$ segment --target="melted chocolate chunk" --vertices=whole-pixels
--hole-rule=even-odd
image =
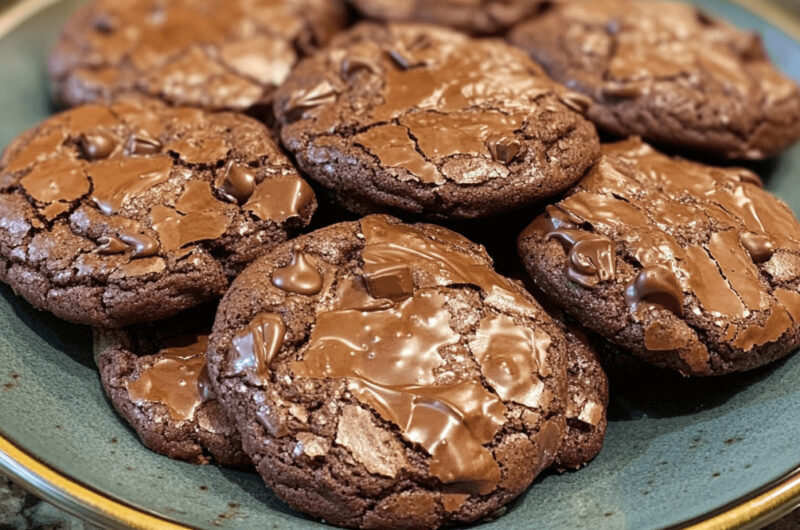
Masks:
[[[128,250],[128,245],[120,239],[114,236],[105,236],[98,239],[99,246],[96,250],[97,253],[105,255],[110,255],[123,253]]]
[[[121,233],[118,238],[127,245],[131,251],[131,258],[141,258],[154,256],[158,253],[160,246],[158,242],[154,238],[142,233]]]
[[[290,263],[285,267],[278,269],[273,273],[272,280],[273,285],[286,291],[310,296],[319,293],[322,287],[323,280],[321,275],[311,260],[303,251],[302,247],[295,245],[292,249],[292,257]]]
[[[281,223],[291,218],[300,216],[314,204],[315,198],[313,191],[307,182],[296,175],[283,175],[265,179],[257,185],[250,199],[244,204],[243,208],[249,211],[259,219],[273,221],[277,223]]]
[[[126,143],[126,152],[131,155],[151,155],[160,153],[164,145],[157,139],[144,130],[140,130],[130,136]]]
[[[521,142],[512,136],[497,133],[487,138],[487,145],[494,160],[507,164],[515,159],[522,146]]]
[[[632,311],[637,311],[643,303],[653,307],[660,307],[668,310],[679,316],[683,316],[684,312],[683,304],[684,296],[680,283],[672,270],[665,266],[657,265],[644,268],[637,276],[633,283],[625,289],[625,299]]]
[[[606,237],[581,230],[561,228],[549,232],[546,237],[558,239],[569,245],[568,278],[585,287],[592,287],[599,282],[608,281],[614,279],[616,274],[615,251],[615,244]]]
[[[231,200],[241,205],[247,202],[253,194],[255,187],[255,180],[256,176],[252,170],[231,160],[225,167],[222,174],[218,180],[217,187],[227,197]]]
[[[740,235],[740,241],[755,263],[762,263],[767,261],[771,258],[775,251],[775,245],[767,236],[753,232],[745,232]]]
[[[83,154],[87,159],[92,161],[107,158],[111,155],[118,145],[115,137],[106,133],[99,132],[95,133],[82,133],[79,137],[78,142]]]
[[[229,360],[228,367],[228,375],[245,374],[255,384],[264,384],[268,382],[270,362],[282,346],[286,330],[281,317],[273,313],[263,313],[256,316],[247,327],[239,332],[233,339],[232,356]]]
[[[407,265],[398,265],[394,266],[388,266],[377,269],[373,269],[369,274],[365,274],[364,279],[365,284],[369,293],[373,298],[380,299],[384,298],[393,299],[404,298],[413,294],[414,286],[411,268]]]
[[[207,346],[207,335],[198,335],[188,343],[179,347],[163,349],[157,353],[161,358],[140,374],[138,378],[128,384],[128,391],[131,399],[136,402],[157,402],[165,405],[173,419],[180,421],[193,419],[196,409],[208,399],[208,390],[210,383],[206,369],[205,353]]]

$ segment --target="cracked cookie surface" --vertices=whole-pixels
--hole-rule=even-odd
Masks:
[[[599,153],[599,143],[595,129],[580,113],[586,98],[570,92],[549,80],[540,67],[519,51],[498,40],[480,40],[446,29],[426,25],[394,24],[386,27],[366,22],[336,37],[329,47],[299,64],[275,95],[275,114],[281,126],[282,143],[293,153],[303,171],[329,189],[340,203],[356,213],[388,212],[414,214],[437,218],[478,218],[513,210],[559,193],[580,178]]]
[[[755,368],[791,353],[800,341],[800,225],[788,206],[761,188],[760,178],[746,169],[718,168],[663,155],[637,138],[605,146],[601,160],[563,200],[551,206],[518,237],[520,257],[539,288],[584,325],[650,363],[692,375],[717,375]]]
[[[604,442],[607,426],[607,410],[609,402],[609,383],[598,354],[582,330],[574,324],[562,324],[567,343],[567,368],[568,384],[566,414],[567,423],[564,441],[557,456],[555,465],[560,469],[577,469],[586,465],[600,453]]]
[[[421,22],[447,26],[477,34],[497,34],[519,21],[536,13],[545,2],[540,0],[370,0],[350,0],[351,4],[364,16],[383,22]]]
[[[103,387],[117,411],[136,431],[145,445],[152,450],[171,458],[204,465],[212,461],[224,466],[243,467],[250,465],[250,460],[243,451],[238,431],[214,396],[207,373],[205,357],[208,337],[213,323],[216,303],[192,309],[165,321],[140,325],[118,330],[94,330],[95,355]]]
[[[666,2],[643,2],[623,0],[593,0],[589,2],[568,2],[554,5],[547,12],[519,25],[510,32],[510,40],[540,62],[554,79],[590,97],[593,102],[586,115],[599,127],[619,136],[638,135],[654,143],[692,150],[715,157],[737,159],[762,159],[775,154],[800,139],[800,90],[795,82],[782,75],[770,61],[757,34],[744,32],[708,16],[691,6]]]
[[[209,114],[196,109],[168,107],[155,101],[126,101],[110,106],[81,106],[50,118],[9,144],[0,160],[0,277],[35,306],[70,321],[108,329],[165,318],[223,294],[231,278],[252,261],[306,226],[317,206],[313,191],[281,151],[267,128],[252,118],[232,113]]]
[[[95,0],[75,13],[65,25],[50,58],[49,68],[57,99],[69,105],[113,100],[122,94],[136,93],[159,98],[171,104],[193,106],[214,110],[256,111],[254,107],[268,108],[274,88],[281,84],[299,57],[326,43],[332,35],[343,28],[347,20],[340,0],[181,0],[165,2],[160,0]]]
[[[565,438],[567,397],[566,336],[521,285],[497,274],[483,248],[444,228],[425,224],[407,225],[387,216],[373,215],[359,221],[336,224],[289,241],[241,273],[221,303],[208,348],[209,373],[218,396],[242,434],[244,447],[268,485],[293,508],[347,527],[436,527],[447,523],[476,521],[494,512],[522,492],[541,471],[554,463]]]

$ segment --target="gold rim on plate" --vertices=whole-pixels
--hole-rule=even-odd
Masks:
[[[83,485],[32,457],[0,434],[0,471],[11,477],[27,490],[66,511],[90,523],[105,527],[118,528],[184,530],[190,528],[150,514],[139,508],[123,503]],[[709,513],[678,525],[695,530],[756,529],[775,521],[800,506],[800,467],[755,493],[742,498]],[[800,20],[782,7],[757,0],[728,0],[742,7],[800,41]],[[0,38],[24,21],[58,0],[27,0],[10,6],[4,10],[0,10]]]

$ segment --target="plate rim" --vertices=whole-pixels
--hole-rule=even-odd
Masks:
[[[0,472],[25,489],[65,511],[90,523],[110,528],[185,530],[189,527],[149,513],[84,485],[32,456],[0,432]],[[800,465],[782,476],[753,491],[709,512],[671,527],[695,530],[725,530],[733,528],[758,528],[775,521],[800,506]],[[800,43],[800,21],[780,6],[766,5],[758,0],[727,0],[764,20]],[[25,21],[60,0],[22,0],[0,13],[0,39]]]

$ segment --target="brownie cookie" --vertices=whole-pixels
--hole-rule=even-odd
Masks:
[[[77,11],[67,22],[51,55],[49,68],[57,99],[69,105],[115,99],[121,94],[136,93],[159,98],[173,105],[195,106],[207,109],[245,111],[258,106],[268,108],[274,88],[281,84],[300,56],[327,42],[333,34],[343,28],[347,18],[341,0],[130,0],[123,2],[111,0],[96,0]]]
[[[199,464],[209,463],[212,459],[222,465],[240,467],[248,466],[251,462],[242,449],[238,432],[213,394],[206,369],[206,349],[216,304],[190,310],[168,320],[119,330],[95,330],[95,354],[103,387],[117,410],[134,428],[146,446],[156,452],[172,458]]]
[[[541,68],[519,51],[498,40],[481,40],[435,26],[394,24],[387,27],[366,23],[336,37],[328,48],[299,64],[275,95],[275,113],[282,127],[281,138],[306,173],[329,189],[340,203],[358,213],[382,212],[411,213],[440,218],[479,218],[518,208],[560,192],[579,179],[599,154],[599,142],[594,128],[580,113],[585,98],[569,92],[548,79]]]
[[[252,261],[307,225],[317,205],[312,190],[279,149],[267,128],[252,118],[232,113],[209,114],[196,109],[167,107],[155,101],[128,101],[109,106],[84,106],[56,115],[13,141],[0,159],[0,277],[37,307],[74,322],[109,328],[162,319],[223,294],[231,278]]]
[[[566,336],[521,285],[497,274],[483,248],[448,230],[434,225],[405,225],[389,217],[376,215],[324,228],[283,245],[249,267],[237,278],[221,303],[209,345],[209,371],[214,388],[242,434],[244,447],[268,485],[294,508],[338,525],[353,527],[435,527],[449,523],[474,521],[490,514],[522,492],[542,470],[553,464],[565,437],[567,400]]]
[[[762,189],[758,176],[744,169],[722,169],[662,155],[636,138],[605,146],[603,158],[567,196],[534,221],[519,237],[519,253],[538,287],[584,325],[650,363],[692,375],[717,375],[755,368],[792,352],[800,341],[800,224],[785,204]]]
[[[576,325],[562,325],[567,341],[567,355],[568,395],[566,409],[567,426],[565,438],[556,459],[556,467],[577,469],[589,463],[602,449],[607,427],[607,409],[609,401],[609,392],[608,379],[601,364],[599,355],[592,346],[584,333]]]
[[[800,91],[796,83],[783,76],[770,61],[757,34],[738,30],[687,5],[676,3],[621,0],[594,0],[556,4],[545,13],[519,25],[510,34],[510,39],[543,65],[554,79],[590,97],[593,102],[587,116],[601,128],[621,136],[637,134],[652,142],[694,150],[716,157],[739,159],[763,159],[787,147],[800,138]]]
[[[364,16],[383,22],[423,22],[447,26],[473,33],[486,34],[495,34],[503,31],[517,22],[534,14],[545,4],[545,0],[350,0],[351,4]]]

